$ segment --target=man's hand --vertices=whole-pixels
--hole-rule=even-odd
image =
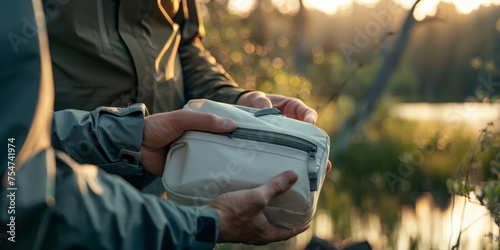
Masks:
[[[142,151],[141,161],[146,171],[161,177],[163,173],[166,157],[168,150],[167,146],[172,142],[182,135],[185,130],[201,130],[221,133],[233,131],[236,127],[236,123],[232,120],[219,117],[213,114],[197,112],[188,110],[179,110],[171,112],[158,114],[146,117],[144,123],[143,138],[141,146],[141,153]]]
[[[226,193],[217,197],[205,206],[216,209],[219,215],[219,243],[242,243],[247,244],[262,245],[277,241],[286,240],[308,229],[310,224],[292,230],[270,224],[263,213],[263,210],[271,199],[285,192],[297,181],[298,177],[294,171],[289,170],[276,176],[265,184],[257,188]]]
[[[315,110],[311,109],[300,100],[295,98],[285,97],[286,96],[266,94],[259,91],[247,92],[238,98],[237,105],[239,105],[262,109],[263,108],[271,108],[273,107],[278,109],[285,115],[290,118],[291,118],[314,124],[317,120],[318,116]]]
[[[253,91],[244,94],[240,96],[236,104],[239,105],[262,109],[263,108],[271,108],[273,107],[279,109],[282,113],[288,117],[310,123],[315,124],[318,118],[316,111],[310,108],[306,105],[300,100],[295,98],[291,98],[279,95],[266,94],[262,92],[258,91]],[[327,172],[331,171],[331,163],[332,162],[328,161],[327,166]]]

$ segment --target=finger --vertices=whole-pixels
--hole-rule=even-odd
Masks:
[[[237,104],[240,105],[256,108],[262,109],[265,108],[270,108],[272,107],[272,103],[266,95],[265,93],[258,91],[252,91],[254,92],[249,92],[244,94],[238,99]]]
[[[272,104],[270,100],[266,97],[264,93],[258,92],[257,94],[257,91],[253,97],[252,95],[251,103],[252,107],[262,109],[267,108],[271,108],[272,106]]]
[[[297,181],[298,177],[297,173],[291,170],[288,170],[274,177],[266,183],[255,190],[262,192],[265,205],[273,198],[283,193],[289,189]]]
[[[328,159],[327,166],[327,168],[326,173],[330,172],[330,171],[332,167],[331,163]]]
[[[299,100],[297,100],[295,108],[295,111],[297,114],[298,119],[303,121],[306,122],[314,124],[317,120],[318,117],[317,112],[309,107],[301,101]]]
[[[200,130],[219,133],[228,132],[233,131],[237,125],[235,121],[228,119],[223,118],[213,114],[193,111],[189,110],[180,110],[169,113],[168,122],[174,129],[179,135],[188,130]]]
[[[302,120],[309,123],[315,124],[318,118],[316,111],[308,108],[308,110],[306,111]]]
[[[318,118],[316,111],[312,109],[302,102],[300,99],[290,98],[278,95],[266,95],[271,101],[274,107],[280,109],[284,115],[288,116],[287,117],[295,119],[314,124]]]

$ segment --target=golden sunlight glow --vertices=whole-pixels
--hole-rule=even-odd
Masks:
[[[276,7],[277,7],[280,12],[284,14],[295,14],[299,11],[300,7],[300,3],[299,0],[271,0],[272,4]]]
[[[464,14],[468,14],[482,6],[487,7],[494,5],[495,6],[500,6],[500,0],[422,0],[416,7],[414,15],[415,19],[419,21],[423,20],[427,16],[433,16],[436,14],[438,5],[442,2],[447,3],[452,3],[455,7],[458,13]],[[338,1],[324,0],[304,0],[305,7],[319,10],[331,15],[337,14],[339,10],[347,10],[351,8],[354,2],[358,4],[364,5],[370,8],[374,7],[380,0],[342,0]],[[409,10],[415,2],[415,0],[394,0],[394,2],[398,3],[405,9]]]
[[[433,16],[437,13],[437,8],[438,4],[439,6],[440,0],[422,0],[416,7],[414,13],[414,17],[417,21],[421,21],[422,20],[427,16]]]
[[[334,0],[336,1],[328,0],[304,0],[303,3],[306,8],[316,9],[325,13],[331,15],[337,14],[340,10],[344,10],[352,8],[353,0]]]
[[[376,4],[381,0],[355,0],[356,3],[360,5],[364,5],[369,8],[372,8],[376,6]]]
[[[229,0],[228,3],[228,9],[229,13],[239,15],[237,16],[246,17],[257,7],[257,0]]]
[[[442,2],[447,3],[452,3],[455,7],[458,13],[464,14],[468,14],[482,6],[487,7],[492,6],[492,5],[496,6],[500,5],[500,0],[447,0],[422,0],[417,6],[415,10],[414,16],[417,21],[421,21],[427,16],[434,16],[436,13],[438,5]],[[403,2],[405,3],[401,5],[406,9],[411,8],[412,4],[408,4],[415,1],[405,0],[397,0],[396,1]]]
[[[458,13],[463,14],[468,14],[482,6],[487,7],[500,5],[500,0],[422,0],[415,8],[414,16],[417,21],[421,21],[427,17],[436,15],[437,9],[440,3],[450,3],[454,5]],[[309,9],[314,9],[325,13],[329,15],[334,15],[342,13],[349,13],[352,9],[354,4],[363,5],[369,8],[375,7],[381,0],[303,0],[304,6]],[[257,6],[257,0],[228,0],[228,9],[230,13],[245,17],[249,15]],[[271,0],[272,5],[284,14],[296,14],[300,7],[299,0]],[[412,7],[416,0],[392,0],[407,10],[408,10]]]
[[[415,2],[415,0],[395,0],[393,1],[399,4],[405,9],[409,10],[413,5]]]

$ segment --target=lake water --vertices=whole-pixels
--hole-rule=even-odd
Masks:
[[[498,241],[486,236],[492,233],[496,237],[500,231],[487,211],[483,206],[467,202],[465,208],[465,213],[462,222],[462,214],[464,207],[465,198],[461,196],[455,196],[455,207],[452,212],[451,204],[444,211],[435,206],[431,195],[423,194],[416,203],[415,207],[402,207],[400,211],[400,220],[393,235],[384,235],[382,227],[383,223],[377,214],[367,214],[361,215],[354,210],[351,214],[351,225],[352,241],[360,241],[367,240],[374,249],[411,249],[411,240],[418,249],[451,249],[449,245],[451,236],[451,246],[455,245],[461,227],[463,231],[461,235],[460,249],[498,249]],[[336,232],[332,231],[332,220],[328,214],[316,214],[314,226],[316,236],[332,241]],[[312,236],[312,229],[298,236],[295,244],[291,248],[304,249]]]
[[[423,192],[412,206],[401,206],[398,212],[398,220],[391,230],[387,230],[387,224],[378,213],[367,213],[361,214],[357,208],[351,208],[349,228],[350,236],[347,241],[360,241],[367,240],[374,249],[449,249],[457,243],[457,239],[461,229],[463,231],[460,237],[460,249],[499,249],[499,228],[494,222],[486,208],[461,196],[455,196],[454,207],[450,199],[449,205],[443,208],[436,205],[431,194]],[[467,128],[474,137],[490,122],[496,120],[500,117],[500,103],[491,104],[473,103],[442,103],[438,104],[424,103],[410,103],[397,105],[390,110],[389,117],[418,123],[431,124],[440,123],[447,127],[460,127]],[[296,248],[305,248],[313,233],[320,238],[331,240],[340,240],[335,236],[341,233],[334,231],[336,221],[331,218],[331,211],[324,213],[317,213],[313,229],[297,237]],[[456,158],[461,159],[462,155],[456,154]]]
[[[410,121],[427,122],[432,122],[439,121],[449,124],[460,125],[464,125],[473,130],[478,130],[484,128],[487,123],[499,118],[500,118],[500,103],[488,104],[478,103],[474,103],[417,103],[399,104],[391,109],[390,114],[393,117],[399,118]]]

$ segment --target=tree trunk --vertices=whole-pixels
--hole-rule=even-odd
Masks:
[[[305,49],[306,23],[306,12],[305,8],[303,4],[303,0],[300,0],[300,8],[298,12],[295,17],[295,26],[294,24],[296,30],[299,34],[299,40],[295,44],[295,65],[296,71],[300,73],[305,77],[307,73],[306,53]]]
[[[394,49],[385,56],[384,56],[379,70],[375,77],[372,81],[360,108],[353,116],[346,119],[343,123],[343,129],[337,137],[332,146],[332,153],[339,153],[345,150],[349,144],[351,134],[353,130],[361,130],[366,121],[374,109],[377,101],[386,86],[389,79],[396,67],[398,62],[401,57],[410,35],[411,28],[416,22],[413,15],[416,6],[421,0],[417,0],[409,12],[398,38],[394,45]]]

